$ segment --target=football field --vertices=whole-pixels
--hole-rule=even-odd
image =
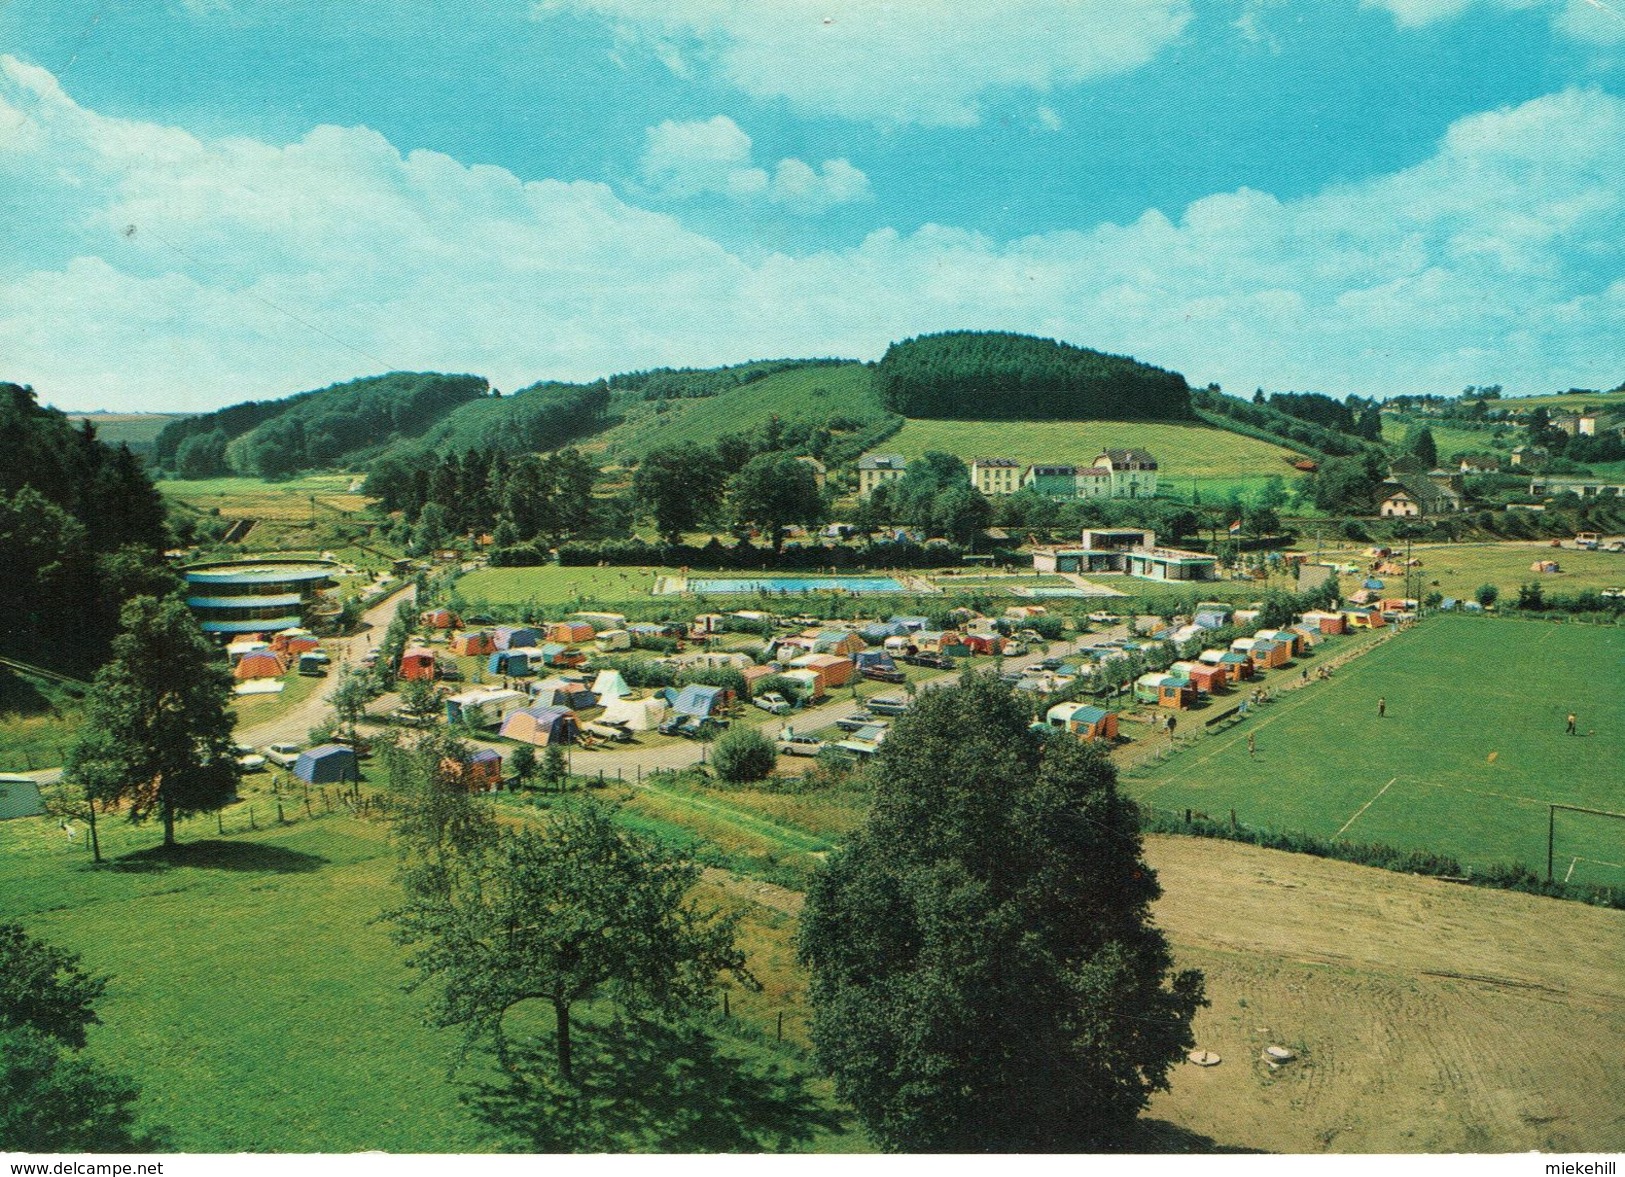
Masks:
[[[1253,827],[1447,854],[1471,869],[1517,861],[1544,875],[1551,821],[1554,877],[1584,883],[1625,886],[1625,821],[1550,806],[1625,812],[1625,628],[1441,616],[1414,627],[1340,669],[1329,682],[1317,682],[1285,695],[1221,734],[1199,738],[1173,757],[1123,782],[1129,795],[1163,810],[1193,810]],[[1576,735],[1565,731],[1569,713],[1577,716]]]

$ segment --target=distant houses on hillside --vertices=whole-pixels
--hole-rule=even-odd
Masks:
[[[1071,499],[1117,498],[1152,498],[1157,492],[1158,464],[1150,453],[1140,448],[1103,449],[1089,466],[1043,463],[1026,466],[1005,457],[976,457],[969,465],[971,485],[986,496],[1012,495],[1026,488],[1050,498]],[[866,454],[858,461],[859,493],[865,497],[884,482],[899,478],[906,472],[906,460],[898,455]]]

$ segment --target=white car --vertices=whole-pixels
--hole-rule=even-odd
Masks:
[[[777,692],[767,692],[752,699],[753,705],[773,715],[782,715],[788,713],[792,708],[790,702]]]
[[[265,757],[256,753],[251,746],[239,744],[234,747],[234,756],[239,767],[246,772],[254,772],[263,770],[267,763]]]
[[[300,755],[301,749],[297,743],[275,743],[265,747],[264,751],[267,759],[283,768],[292,768]]]
[[[1111,624],[1121,621],[1121,616],[1108,612],[1096,612],[1088,615],[1088,620],[1093,623],[1100,624]]]

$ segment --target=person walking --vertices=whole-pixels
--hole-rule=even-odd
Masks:
[[[1378,717],[1381,718],[1385,717],[1386,711],[1386,701],[1385,697],[1379,697],[1377,708]]]
[[[1577,717],[1575,713],[1571,712],[1567,714],[1566,729],[1566,734],[1573,735],[1577,735]]]

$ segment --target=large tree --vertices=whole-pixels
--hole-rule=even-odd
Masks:
[[[753,523],[770,536],[774,554],[780,553],[784,540],[784,527],[793,524],[813,524],[822,521],[825,506],[811,466],[787,454],[763,454],[750,459],[729,481],[729,500],[734,516],[743,523]]]
[[[136,1142],[130,1135],[137,1090],[127,1079],[111,1074],[77,1053],[86,1045],[86,1028],[101,1021],[91,1006],[104,992],[107,978],[90,976],[80,966],[79,957],[29,936],[19,924],[0,924],[0,1148],[46,1152],[93,1151],[133,1151],[152,1142]]]
[[[402,831],[408,852],[402,874],[406,901],[391,914],[398,942],[413,947],[407,963],[420,974],[414,984],[431,986],[430,1023],[465,1030],[465,1045],[488,1039],[505,1058],[504,1019],[513,1007],[539,1000],[553,1009],[558,1073],[569,1082],[574,1066],[573,1007],[600,996],[639,1012],[674,1017],[699,1009],[722,971],[749,980],[734,940],[734,920],[694,905],[689,894],[700,873],[697,865],[675,858],[658,844],[618,828],[605,808],[585,799],[555,810],[546,830],[501,828],[479,817],[474,800],[454,797],[431,769],[422,765]]]
[[[181,597],[158,598],[143,595],[131,599],[122,610],[112,658],[96,675],[78,737],[68,755],[65,776],[102,804],[125,803],[130,820],[138,823],[156,814],[163,822],[165,846],[173,846],[175,819],[218,809],[234,796],[239,776],[231,742],[234,718],[228,706],[232,680]]]
[[[1035,733],[1011,692],[991,676],[969,676],[957,687],[924,693],[876,756],[871,817],[817,876],[802,917],[799,952],[811,972],[812,1036],[821,1063],[879,1143],[893,1151],[1090,1150],[1118,1145],[1191,1038],[1190,1018],[1205,1001],[1200,973],[1174,973],[1167,943],[1148,915],[1161,888],[1143,861],[1135,809],[1116,792],[1113,766],[1093,748],[1070,738]]]
[[[640,509],[651,517],[661,538],[669,545],[681,543],[682,532],[693,529],[709,519],[722,501],[727,472],[721,467],[715,452],[691,443],[683,443],[675,446],[650,451],[638,465],[632,478],[632,490]]]

